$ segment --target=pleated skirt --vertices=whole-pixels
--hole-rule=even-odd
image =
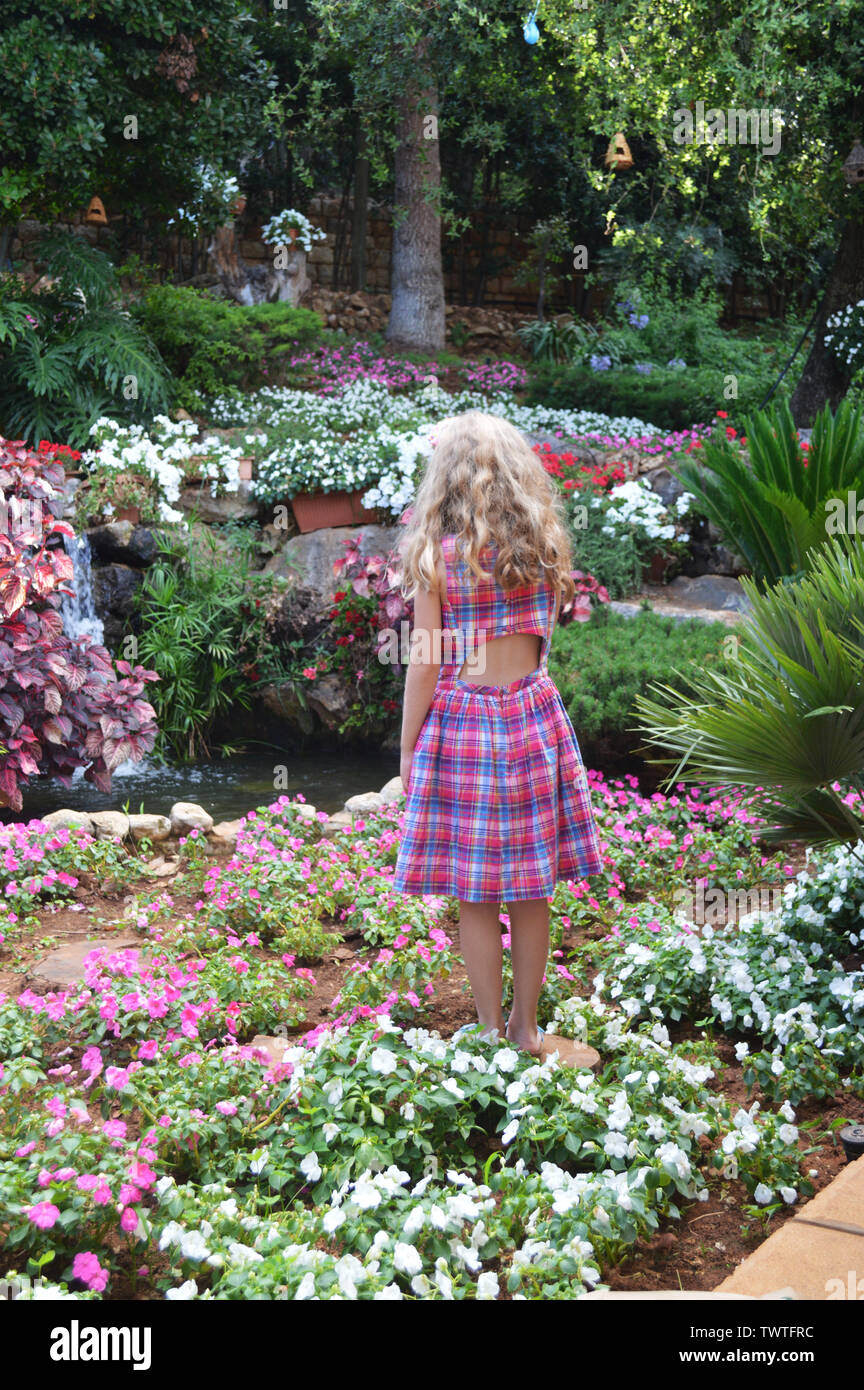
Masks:
[[[551,896],[558,880],[587,877],[602,870],[603,864],[587,778],[575,732],[556,685],[544,667],[505,686],[474,685],[451,676],[440,680],[415,747],[407,796],[404,828],[396,862],[394,888],[405,893],[449,895],[471,902],[517,901]]]

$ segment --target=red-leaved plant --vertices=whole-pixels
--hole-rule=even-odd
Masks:
[[[115,669],[108,651],[87,637],[71,638],[64,633],[59,608],[74,570],[60,538],[75,535],[70,525],[60,519],[65,506],[63,470],[47,449],[34,454],[24,442],[0,439],[0,803],[18,811],[22,806],[21,784],[36,774],[51,775],[67,786],[77,768],[103,791],[110,792],[112,771],[127,759],[138,760],[152,749],[156,733],[154,709],[141,695],[147,682],[159,679],[156,673],[120,660]]]

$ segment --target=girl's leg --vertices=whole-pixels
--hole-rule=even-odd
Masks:
[[[502,962],[503,954],[502,931],[500,920],[500,903],[465,902],[460,900],[459,934],[461,950],[469,980],[480,1024],[485,1028],[497,1028],[503,1039],[504,1027],[502,1007],[503,984],[502,979]]]
[[[537,1005],[547,964],[549,945],[549,903],[547,898],[511,902],[507,904],[510,921],[510,945],[513,975],[513,1001],[507,1032],[508,1039],[536,1055],[540,1053],[540,1043],[537,1024]]]

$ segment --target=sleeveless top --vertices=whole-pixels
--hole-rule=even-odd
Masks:
[[[552,585],[545,581],[505,591],[491,578],[477,578],[458,552],[455,535],[448,534],[441,537],[441,549],[447,576],[446,595],[441,598],[443,643],[439,681],[448,682],[457,677],[463,663],[485,641],[512,633],[530,633],[542,637],[539,671],[545,672],[557,613],[557,594]],[[481,567],[491,572],[498,546],[492,542],[484,548],[479,557]]]

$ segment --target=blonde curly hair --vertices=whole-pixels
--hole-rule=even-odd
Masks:
[[[412,514],[398,548],[401,571],[400,591],[405,599],[412,598],[420,587],[432,590],[439,588],[437,573],[443,535],[455,534],[462,558],[476,577],[489,577],[480,564],[480,554],[487,545],[498,545],[492,577],[504,591],[548,581],[565,604],[574,594],[571,548],[561,499],[536,453],[512,424],[477,409],[442,420],[433,433],[435,445],[416,494]]]

